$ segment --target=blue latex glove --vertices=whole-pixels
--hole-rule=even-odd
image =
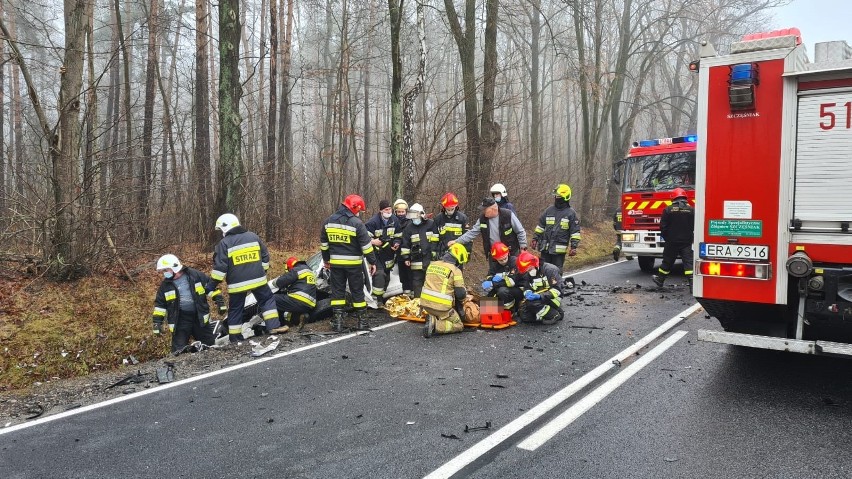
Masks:
[[[483,280],[482,286],[483,290],[488,291],[492,289],[493,285],[492,281],[486,280],[484,282]]]
[[[526,290],[524,293],[524,297],[528,300],[530,301],[539,300],[541,299],[541,295],[530,290]]]
[[[500,273],[496,273],[492,278],[492,282],[494,283],[498,283],[503,281],[503,275]]]

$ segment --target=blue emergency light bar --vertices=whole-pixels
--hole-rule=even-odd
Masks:
[[[634,141],[632,144],[632,147],[649,147],[668,144],[687,143],[693,142],[693,143],[697,141],[697,135],[687,135],[689,136],[654,139]]]
[[[759,80],[759,69],[757,64],[751,63],[744,63],[742,64],[738,64],[731,66],[730,76],[729,76],[731,84],[758,84]]]
[[[729,81],[729,103],[731,110],[750,110],[755,108],[755,86],[759,85],[759,68],[757,63],[743,63],[730,66]]]

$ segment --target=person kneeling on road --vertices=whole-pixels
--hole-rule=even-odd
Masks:
[[[160,334],[163,328],[163,321],[167,320],[172,336],[171,352],[176,353],[188,345],[190,336],[208,346],[212,346],[215,340],[210,322],[208,298],[213,299],[221,315],[227,312],[221,292],[217,289],[205,289],[209,282],[209,277],[200,271],[184,266],[174,254],[167,254],[158,259],[156,269],[163,272],[164,278],[156,294],[153,315],[153,334]]]
[[[292,318],[304,314],[310,314],[316,306],[317,291],[316,286],[316,276],[306,263],[294,257],[289,257],[286,261],[284,274],[269,282],[270,288],[275,291],[274,298],[277,310],[283,322],[291,323]],[[274,333],[286,333],[289,329],[289,325],[282,324],[282,326],[272,331]]]
[[[549,325],[563,319],[564,313],[561,307],[560,293],[563,287],[561,275],[557,267],[545,262],[540,262],[538,258],[526,251],[518,255],[517,266],[518,273],[523,275],[521,282],[525,288],[524,294],[525,302],[521,305],[520,316],[522,322],[531,323],[538,323]]]
[[[467,294],[464,282],[463,274],[460,267],[468,262],[469,256],[466,248],[460,244],[453,244],[441,259],[430,263],[427,269],[424,285],[420,294],[420,306],[427,314],[424,330],[424,337],[429,338],[434,333],[444,334],[461,332],[464,326],[461,318],[464,314],[462,303]]]
[[[501,242],[498,242],[492,245],[491,252],[491,256],[494,261],[489,262],[489,275],[482,284],[483,289],[489,297],[497,297],[505,309],[514,313],[517,313],[517,308],[523,298],[523,294],[521,288],[517,285],[517,281],[516,277],[517,273],[517,257],[511,256],[508,246]]]

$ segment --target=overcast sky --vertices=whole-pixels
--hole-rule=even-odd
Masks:
[[[775,25],[778,28],[796,27],[800,29],[803,41],[806,45],[809,57],[813,60],[814,44],[821,41],[844,40],[852,45],[852,0],[794,0],[790,5],[774,9]]]

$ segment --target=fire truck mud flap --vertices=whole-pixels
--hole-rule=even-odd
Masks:
[[[746,334],[701,329],[697,333],[700,341],[735,345],[739,346],[807,354],[852,357],[852,344],[816,340],[816,341],[792,339]]]

